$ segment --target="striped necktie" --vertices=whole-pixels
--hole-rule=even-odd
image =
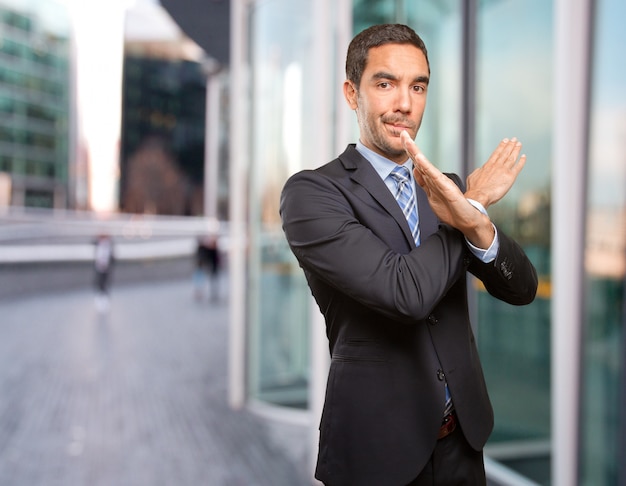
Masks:
[[[409,225],[415,243],[419,246],[420,242],[420,232],[418,222],[418,218],[415,200],[415,196],[410,177],[409,169],[404,166],[397,166],[392,171],[390,175],[396,182],[396,190],[395,197],[399,204]]]
[[[390,175],[396,182],[397,186],[395,197],[399,204],[408,223],[417,246],[420,246],[420,233],[414,193],[409,171],[405,166],[397,166],[392,171]],[[444,417],[450,414],[453,409],[453,405],[449,388],[447,382],[445,382],[445,390],[446,400],[444,408]]]
[[[454,406],[452,400],[447,382],[445,384],[445,388],[446,400],[444,410],[444,418],[448,415],[453,412]]]

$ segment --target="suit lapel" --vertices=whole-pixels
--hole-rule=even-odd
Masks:
[[[420,237],[420,241],[423,241],[432,234],[438,230],[438,219],[430,207],[425,191],[416,182],[419,219],[419,225],[421,234]]]
[[[396,221],[401,228],[406,239],[415,247],[414,241],[407,221],[401,209],[396,200],[369,162],[357,151],[354,145],[350,145],[340,157],[344,167],[350,174],[350,178],[364,188]],[[421,241],[428,237],[438,229],[437,219],[431,209],[424,191],[417,185],[417,195]]]

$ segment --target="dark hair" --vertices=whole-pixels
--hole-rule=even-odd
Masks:
[[[348,48],[346,62],[346,78],[355,84],[357,90],[359,87],[362,75],[365,69],[370,49],[387,44],[409,44],[414,46],[421,50],[424,54],[430,72],[427,50],[423,40],[408,26],[400,24],[382,24],[369,27],[358,34],[353,38]]]

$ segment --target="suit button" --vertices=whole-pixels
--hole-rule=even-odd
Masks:
[[[434,314],[430,314],[427,319],[429,323],[429,324],[434,325],[438,323],[438,320]]]
[[[439,381],[444,381],[445,377],[445,375],[442,369],[438,369],[437,372],[437,377]]]

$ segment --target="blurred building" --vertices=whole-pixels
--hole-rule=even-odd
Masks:
[[[114,2],[94,4],[56,0],[0,0],[0,168],[0,206],[59,208],[173,215],[203,215],[224,219],[228,211],[227,140],[223,122],[227,120],[228,100],[225,81],[227,74],[222,65],[186,36],[157,1]]]
[[[65,207],[73,202],[74,194],[71,182],[74,178],[68,163],[71,129],[71,32],[70,19],[67,10],[54,2],[45,0],[25,2],[1,0],[0,5],[0,173],[4,182],[0,188],[0,206],[12,205],[38,207]]]
[[[205,151],[205,140],[207,133],[207,66],[216,67],[216,62],[207,57],[203,50],[182,32],[161,6],[140,3],[127,12],[126,22],[127,26],[124,57],[122,127],[120,170],[120,207],[123,212],[174,215],[204,215]],[[163,26],[159,29],[152,29],[148,26],[158,23]],[[217,193],[218,187],[206,188]],[[221,195],[223,209],[226,197]],[[212,126],[210,130],[218,130],[218,126]],[[219,166],[220,158],[213,161]],[[221,196],[213,193],[215,200]],[[223,151],[223,144],[216,150]],[[217,106],[218,114],[223,111]],[[218,95],[224,96],[223,89]]]

